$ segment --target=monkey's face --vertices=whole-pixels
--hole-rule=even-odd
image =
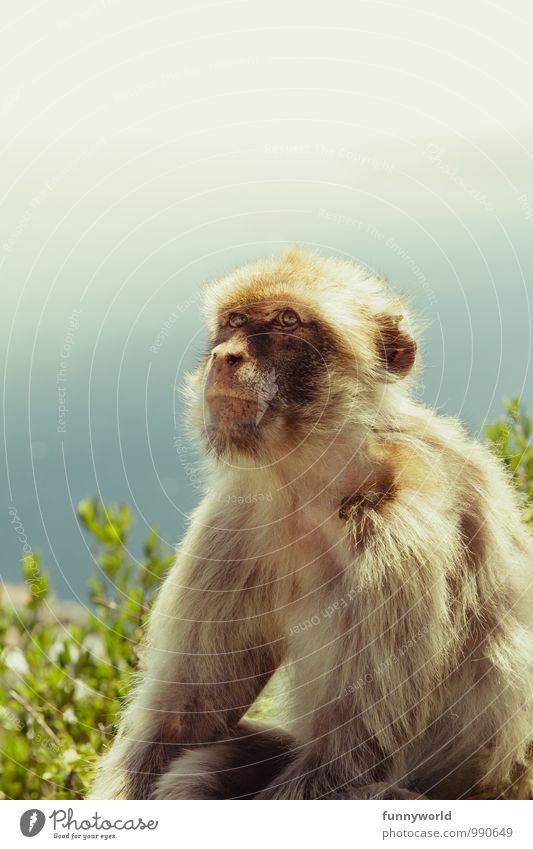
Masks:
[[[219,454],[232,450],[257,454],[271,440],[281,438],[280,428],[292,433],[315,424],[327,402],[332,342],[309,308],[293,300],[264,301],[232,308],[220,315],[218,331],[207,359],[203,373],[204,431],[210,446]]]
[[[307,452],[317,454],[350,425],[373,426],[383,399],[384,388],[409,374],[416,354],[416,343],[402,327],[401,301],[388,294],[384,283],[365,269],[344,261],[321,258],[295,250],[278,260],[257,261],[218,280],[205,292],[204,307],[211,334],[211,349],[189,383],[193,417],[209,449],[220,455],[248,455],[268,463],[277,462],[305,443]]]

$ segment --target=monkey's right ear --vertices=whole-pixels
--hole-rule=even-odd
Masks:
[[[377,340],[378,356],[381,363],[389,373],[403,377],[408,374],[414,364],[417,347],[416,343],[408,333],[399,327],[403,316],[383,313],[376,316],[377,322]]]

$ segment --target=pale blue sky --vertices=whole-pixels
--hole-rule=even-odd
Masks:
[[[137,504],[136,546],[149,523],[159,522],[164,540],[174,545],[198,495],[176,453],[182,418],[174,388],[203,345],[197,294],[202,282],[244,260],[283,250],[294,241],[330,253],[350,256],[389,276],[392,285],[408,294],[427,325],[419,397],[465,420],[474,433],[500,410],[502,395],[521,392],[533,407],[530,366],[533,211],[533,127],[530,117],[532,11],[528,4],[393,2],[268,3],[240,2],[142,4],[104,0],[92,3],[4,4],[1,59],[4,98],[0,110],[0,161],[3,167],[0,244],[0,348],[4,372],[5,426],[3,464],[8,463],[8,485],[4,490],[4,577],[14,580],[19,573],[20,542],[9,524],[8,506],[15,504],[32,547],[42,550],[60,595],[82,594],[91,562],[70,504],[99,490],[104,498]],[[173,315],[169,330],[156,356],[149,350]],[[65,432],[58,432],[60,392],[64,392]]]

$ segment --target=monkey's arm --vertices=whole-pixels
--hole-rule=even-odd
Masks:
[[[284,649],[271,607],[260,562],[222,562],[182,553],[163,584],[151,615],[138,684],[132,700],[122,718],[116,740],[99,765],[98,777],[91,794],[92,798],[149,798],[156,780],[183,748],[204,744],[216,737],[222,738],[235,726],[258,695],[282,660]]]
[[[437,501],[433,503],[422,494],[399,493],[390,488],[383,493],[374,486],[371,493],[359,493],[342,501],[339,516],[345,522],[353,550],[353,569],[347,568],[341,581],[329,589],[331,606],[340,597],[344,602],[336,617],[329,617],[323,639],[317,624],[313,666],[308,673],[302,663],[294,698],[303,700],[295,706],[298,715],[307,721],[293,760],[258,795],[259,799],[322,798],[414,798],[420,794],[404,766],[407,758],[416,758],[429,724],[442,713],[438,683],[445,679],[453,657],[457,658],[460,646],[453,642],[455,612],[450,603],[448,576],[461,569],[457,530]],[[315,668],[324,670],[317,678]]]

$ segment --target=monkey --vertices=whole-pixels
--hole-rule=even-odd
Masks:
[[[160,589],[148,623],[136,685],[122,715],[115,740],[99,762],[91,798],[162,799],[386,799],[533,798],[533,594],[530,538],[515,490],[491,450],[469,436],[463,425],[414,399],[418,330],[405,298],[393,293],[384,279],[349,260],[322,256],[296,247],[280,258],[253,261],[207,286],[203,300],[210,348],[185,384],[190,426],[205,454],[208,493],[192,513],[175,561]],[[282,680],[280,718],[269,723],[248,715],[264,690]]]

